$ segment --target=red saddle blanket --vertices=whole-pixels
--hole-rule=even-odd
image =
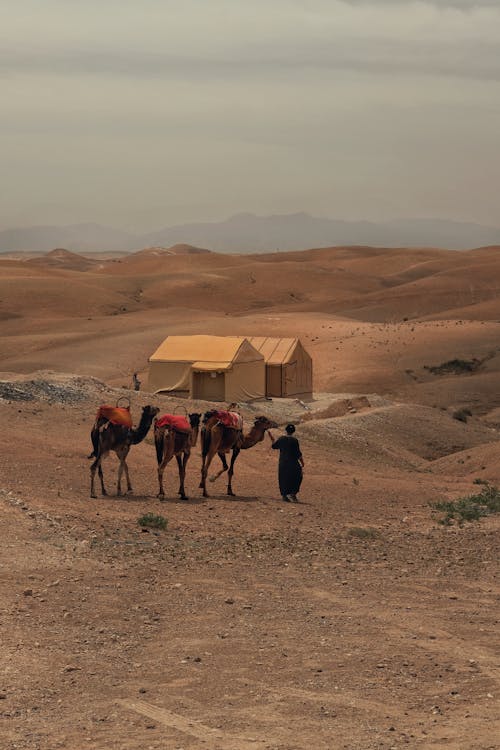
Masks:
[[[96,420],[105,419],[112,423],[112,424],[124,426],[130,428],[132,427],[132,418],[129,410],[124,407],[118,407],[107,405],[101,405],[99,408],[96,416]]]
[[[179,432],[188,433],[192,430],[189,421],[185,416],[169,414],[165,414],[154,421],[157,428],[168,427]]]
[[[237,413],[223,410],[216,411],[216,414],[219,422],[225,426],[233,429],[237,429],[241,430],[243,427],[243,421],[241,415]]]

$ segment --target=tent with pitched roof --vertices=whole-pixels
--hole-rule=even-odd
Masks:
[[[150,357],[149,390],[155,393],[167,393],[178,396],[214,401],[244,402],[263,397],[265,393],[266,371],[263,355],[256,350],[245,337],[227,336],[189,335],[185,336],[168,336]]]
[[[305,349],[298,338],[254,337],[247,337],[254,348],[263,355],[266,365],[266,396],[277,397],[307,397],[312,395],[313,388],[312,358]]]

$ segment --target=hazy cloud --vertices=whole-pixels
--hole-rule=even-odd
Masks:
[[[181,4],[167,0],[106,0],[21,0],[16,4],[0,0],[0,81],[3,103],[0,154],[10,188],[2,203],[1,225],[95,219],[139,229],[177,221],[220,218],[240,209],[265,212],[304,210],[347,218],[437,215],[496,223],[499,162],[496,134],[500,125],[500,9],[494,1],[443,0],[439,2],[300,0],[255,0],[247,4],[226,0],[186,0]]]

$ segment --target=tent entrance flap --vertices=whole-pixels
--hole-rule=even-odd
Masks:
[[[282,369],[281,365],[268,365],[266,368],[266,395],[270,396],[279,397],[283,396],[282,379]]]
[[[224,372],[212,371],[197,371],[192,373],[192,398],[210,401],[225,401],[225,376]]]

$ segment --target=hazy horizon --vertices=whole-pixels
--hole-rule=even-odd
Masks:
[[[16,5],[0,0],[0,68],[3,96],[0,149],[4,187],[0,212],[0,229],[93,222],[137,233],[184,223],[218,221],[241,212],[269,215],[305,212],[319,217],[380,222],[410,218],[436,218],[498,226],[500,84],[500,9],[495,1],[449,0],[429,2],[292,0],[256,1],[249,6],[223,1],[188,0],[180,6],[168,0],[67,2],[24,0]]]

